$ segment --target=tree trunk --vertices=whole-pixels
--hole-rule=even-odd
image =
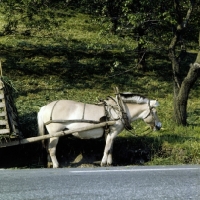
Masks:
[[[174,99],[173,97],[174,105],[174,119],[177,124],[180,125],[186,126],[187,124],[187,105],[189,93],[192,87],[197,79],[199,75],[200,63],[200,53],[199,51],[195,62],[195,63],[191,64],[187,75],[184,79],[181,75],[180,65],[180,61],[181,57],[177,57],[176,55],[176,51],[175,49],[177,44],[180,40],[182,36],[183,29],[185,29],[190,16],[193,9],[194,3],[193,1],[190,1],[190,6],[184,21],[180,10],[179,0],[175,0],[175,6],[176,14],[178,17],[177,23],[178,22],[177,28],[174,36],[169,46],[169,59],[171,60],[172,64],[173,77],[174,89]],[[200,43],[200,32],[199,34],[199,45]]]
[[[174,110],[175,120],[178,125],[181,125],[186,126],[187,124],[187,107],[188,97],[191,89],[194,84],[199,76],[200,68],[200,64],[195,62],[195,63],[190,65],[190,67],[189,71],[187,75],[184,79],[178,92],[177,95],[174,95]],[[197,57],[200,56],[200,54],[199,52]]]
[[[178,125],[183,125],[183,126],[187,125],[187,105],[189,93],[194,84],[198,78],[200,73],[200,50],[197,55],[196,60],[193,64],[190,65],[190,68],[187,75],[184,79],[180,85],[180,81],[179,78],[177,75],[176,70],[175,72],[176,67],[173,67],[174,77],[174,114],[175,120]],[[177,60],[174,60],[172,64],[172,65],[179,64],[174,62]],[[200,32],[199,34],[199,45],[200,43]]]

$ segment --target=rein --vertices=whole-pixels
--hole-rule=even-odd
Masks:
[[[142,137],[140,136],[145,136],[149,134],[151,132],[153,132],[151,130],[145,134],[139,135],[134,132],[130,131],[132,130],[126,130],[134,137],[140,137],[138,136]],[[149,128],[147,129],[140,133],[144,133],[149,129],[151,129]]]

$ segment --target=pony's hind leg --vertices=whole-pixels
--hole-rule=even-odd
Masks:
[[[49,153],[48,149],[49,143],[49,139],[42,142],[42,159],[44,163],[44,166],[48,168],[51,168],[53,164],[52,163]]]
[[[48,149],[51,160],[53,164],[53,168],[58,168],[59,166],[59,164],[56,157],[56,148],[59,138],[57,137],[53,137],[51,138],[50,139],[50,143],[49,141]]]

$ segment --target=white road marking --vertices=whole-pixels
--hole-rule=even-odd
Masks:
[[[107,169],[97,170],[93,169],[95,170],[77,171],[69,171],[72,173],[92,173],[107,172],[138,172],[153,171],[171,171],[186,170],[200,170],[200,168],[148,168],[150,169],[146,168],[144,169]]]

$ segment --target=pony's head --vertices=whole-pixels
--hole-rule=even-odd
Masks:
[[[143,96],[139,95],[136,95],[128,92],[126,93],[121,93],[121,95],[123,102],[132,104],[130,103],[141,105],[141,112],[138,117],[139,118],[143,119],[143,121],[149,125],[154,130],[160,130],[162,125],[158,117],[156,109],[159,105],[158,101],[156,100],[151,100]],[[147,106],[144,106],[145,105]]]
[[[148,124],[153,130],[160,130],[162,125],[158,117],[156,107],[160,105],[159,104],[157,100],[149,100],[148,104],[149,110],[147,115],[143,118],[144,122]]]

